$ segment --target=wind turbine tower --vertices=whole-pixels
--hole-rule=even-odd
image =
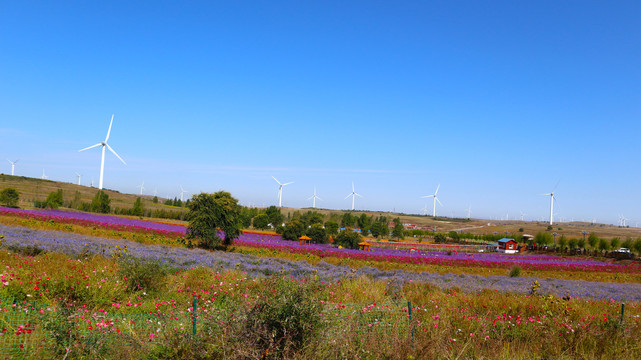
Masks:
[[[181,202],[184,201],[183,198],[183,194],[187,192],[182,188],[181,184],[180,186],[180,198]]]
[[[468,206],[467,213],[467,218],[470,219],[471,217],[471,206],[472,205]]]
[[[433,197],[433,217],[437,216],[436,215],[436,210],[435,212],[436,207],[436,203],[438,200],[438,202],[442,207],[443,205],[437,197],[437,194],[440,187],[440,184],[439,184],[434,194],[425,196],[422,196],[422,198],[428,198]]]
[[[11,175],[14,176],[15,165],[19,160],[20,159],[13,161],[13,162],[7,159],[8,162],[11,163]]]
[[[48,178],[45,173],[45,169],[43,167],[43,172],[41,178],[42,179],[46,179]]]
[[[144,180],[141,184],[142,185],[136,186],[140,188],[140,195],[143,195],[144,184]]]
[[[309,199],[313,199],[313,208],[316,208],[315,203],[316,203],[316,199],[322,200],[321,198],[317,196],[316,192],[316,188],[314,186],[314,191],[313,195],[309,198],[308,197],[308,201]]]
[[[107,142],[109,138],[111,129],[113,122],[114,115],[112,115],[111,121],[109,126],[107,135],[104,141],[86,148],[79,150],[79,152],[87,150],[95,147],[102,146],[102,151],[100,171],[99,186],[99,190],[102,190],[103,186],[104,165],[105,153],[105,148],[108,148],[122,163],[126,165],[125,161],[109,146]]]
[[[77,178],[78,180],[77,185],[81,185],[81,179],[82,175],[76,172]]]
[[[278,195],[278,206],[281,207],[282,207],[282,192],[283,186],[293,184],[293,182],[283,183],[285,184],[280,183],[274,176],[271,177],[279,184]]]
[[[350,197],[351,195],[352,199],[352,205],[351,210],[353,211],[355,208],[355,198],[356,196],[361,197],[363,196],[355,192],[354,182],[352,182],[352,192],[344,198],[346,199]]]

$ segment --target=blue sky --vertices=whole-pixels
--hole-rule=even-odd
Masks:
[[[18,159],[16,175],[39,177],[44,169],[51,179],[75,182],[75,171],[83,174],[83,184],[98,180],[100,150],[77,152],[104,139],[111,115],[116,114],[109,144],[127,161],[127,167],[107,153],[104,187],[134,194],[143,180],[148,194],[179,196],[179,184],[191,193],[226,189],[244,204],[269,205],[277,203],[277,185],[270,176],[295,183],[284,188],[283,204],[294,207],[310,206],[314,185],[322,199],[317,206],[339,209],[350,208],[351,181],[356,183],[356,208],[421,213],[427,195],[440,186],[438,214],[463,216],[470,205],[473,217],[499,218],[504,217],[547,218],[550,200],[542,195],[556,187],[559,218],[616,223],[622,213],[631,225],[641,221],[641,172],[639,164],[641,123],[641,5],[638,1],[596,2],[587,1],[487,2],[328,1],[315,3],[301,1],[201,2],[67,2],[0,2],[0,158]],[[10,173],[10,164],[4,159],[0,172]]]

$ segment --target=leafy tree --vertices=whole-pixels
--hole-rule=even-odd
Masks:
[[[434,236],[434,242],[437,243],[445,243],[447,239],[447,238],[444,234],[440,233],[439,233]]]
[[[1,191],[0,192],[0,204],[2,204],[9,207],[17,207],[17,206],[19,202],[19,194],[17,190],[13,188],[6,188]]]
[[[628,237],[621,245],[621,247],[629,249],[632,249],[633,247],[633,243],[632,239]]]
[[[345,228],[349,228],[353,227],[354,223],[356,219],[353,217],[351,213],[347,212],[348,213],[344,213],[342,218],[341,221],[341,226]]]
[[[588,238],[588,243],[592,249],[596,249],[597,244],[598,244],[600,239],[599,238],[595,233],[591,233]]]
[[[96,194],[92,200],[91,207],[91,212],[104,213],[109,213],[111,209],[110,206],[110,200],[108,194],[100,189]]]
[[[582,249],[584,249],[586,244],[586,243],[585,239],[581,238],[580,237],[577,241],[577,246]]]
[[[336,244],[349,249],[357,249],[359,244],[362,240],[361,235],[358,233],[351,230],[342,231],[336,236],[335,241]]]
[[[251,226],[252,222],[252,218],[257,215],[257,209],[250,208],[246,207],[241,207],[240,216],[239,214],[241,226],[244,228],[248,228]]]
[[[329,236],[326,231],[321,224],[315,223],[307,230],[307,236],[308,236],[312,239],[311,241],[315,243],[317,243],[324,244],[328,242],[329,238]]]
[[[328,221],[326,222],[325,223],[325,230],[327,231],[328,235],[334,235],[338,234],[338,232],[339,226],[337,222],[333,221]]]
[[[233,198],[229,192],[224,191],[220,191],[213,194],[203,193],[194,196],[188,207],[187,219],[189,223],[187,230],[187,240],[198,240],[198,246],[209,249],[224,248],[231,244],[240,234],[240,223],[239,219],[240,207],[237,199]],[[222,232],[225,238],[221,239],[218,234],[218,227]]]
[[[279,208],[275,206],[270,206],[265,210],[265,214],[267,215],[269,219],[269,223],[271,223],[273,227],[277,227],[282,225],[284,218],[284,217]]]
[[[300,220],[303,221],[306,226],[310,226],[314,224],[320,224],[322,225],[324,220],[324,216],[320,213],[313,211],[309,211],[304,214],[300,216]]]
[[[367,235],[371,232],[370,231],[369,229],[365,227],[366,228],[361,228],[361,233],[360,231],[362,237],[369,236]]]
[[[549,233],[544,232],[540,232],[536,234],[534,239],[535,243],[539,246],[545,246],[553,243],[554,241],[553,235]]]
[[[164,205],[173,206],[173,201],[170,199],[168,199],[164,201]]]
[[[604,251],[605,251],[609,250],[609,246],[610,246],[609,242],[605,239],[600,237],[598,245],[599,250]]]
[[[63,194],[62,189],[58,189],[58,190],[49,194],[46,200],[47,207],[54,209],[56,209],[61,206],[62,206],[63,202]]]
[[[616,237],[615,237],[611,239],[610,245],[612,249],[615,249],[619,247],[620,243],[620,238]]]
[[[404,239],[404,233],[403,235],[404,228],[402,223],[399,218],[394,219],[395,225],[392,231],[392,237],[399,239]]]
[[[376,221],[371,225],[370,230],[372,236],[377,238],[384,234],[385,234],[384,224],[383,224],[380,222]]]
[[[568,239],[564,236],[566,235],[561,235],[561,236],[558,241],[558,245],[560,249],[565,249],[568,243]]]
[[[577,248],[578,242],[579,241],[575,238],[571,238],[570,240],[569,238],[568,244],[570,249],[573,249]]]
[[[360,229],[369,228],[371,223],[371,219],[364,213],[363,212],[356,220]]]
[[[152,200],[152,202],[156,204],[157,202],[158,204],[158,198],[159,197],[155,196],[154,197]]]
[[[633,246],[632,247],[637,253],[637,254],[641,255],[641,238],[637,238],[634,242]]]
[[[296,219],[288,222],[284,227],[282,235],[283,239],[296,241],[304,234],[306,229],[304,224],[301,220]]]
[[[133,207],[131,211],[131,215],[138,216],[142,216],[144,211],[142,201],[140,197],[137,197],[137,198],[134,203]]]
[[[254,228],[262,230],[268,229],[269,227],[269,218],[266,214],[262,213],[257,215],[253,218],[253,224]]]

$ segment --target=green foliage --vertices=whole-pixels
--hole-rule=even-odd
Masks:
[[[134,203],[133,207],[131,211],[131,215],[138,216],[142,216],[144,211],[142,200],[140,197],[137,197]]]
[[[154,196],[152,200],[152,203],[157,204],[158,202],[158,197],[156,196]]]
[[[255,208],[241,207],[240,216],[240,222],[242,227],[245,228],[250,228],[252,224],[252,218],[254,218],[257,214],[258,216],[258,209]]]
[[[360,234],[351,230],[344,230],[339,233],[335,238],[335,243],[345,248],[354,249],[358,249],[358,244],[363,240]]]
[[[641,255],[641,238],[637,238],[634,242],[633,248],[637,253],[637,254]]]
[[[363,213],[356,219],[358,226],[360,229],[369,228],[371,224],[372,220],[370,217],[369,217],[364,213]]]
[[[301,220],[296,219],[288,222],[284,227],[283,231],[282,236],[284,240],[291,240],[296,241],[304,234],[306,229],[305,225]]]
[[[610,246],[609,242],[605,239],[600,237],[598,245],[599,250],[604,251],[605,251],[609,250]]]
[[[522,269],[518,266],[515,266],[510,270],[509,275],[511,277],[519,277],[521,273]]]
[[[574,249],[577,248],[579,240],[575,238],[572,238],[568,240],[568,245],[570,249]]]
[[[52,209],[56,209],[61,206],[63,205],[63,193],[62,189],[58,189],[57,191],[49,193],[49,194],[46,200],[47,207],[51,208]]]
[[[253,227],[257,229],[264,230],[269,228],[269,218],[266,214],[262,213],[264,214],[259,214],[254,217],[253,220]]]
[[[0,204],[1,204],[8,207],[17,207],[19,202],[19,194],[17,190],[13,188],[6,188],[1,191],[0,192]]]
[[[9,245],[8,248],[11,251],[15,253],[27,256],[31,256],[31,257],[40,255],[47,252],[43,249],[37,246],[25,245]]]
[[[254,341],[264,355],[270,354],[270,358],[289,358],[305,345],[306,340],[313,338],[320,329],[323,323],[318,314],[322,312],[322,303],[312,296],[314,289],[319,284],[311,284],[306,286],[299,284],[290,284],[288,280],[269,279],[266,288],[272,290],[265,293],[247,314],[244,332],[244,336],[250,341]]]
[[[265,210],[265,214],[267,215],[269,219],[269,223],[271,223],[274,228],[278,226],[281,226],[284,221],[284,217],[279,208],[275,206],[270,206]]]
[[[387,232],[385,228],[386,227],[383,223],[376,221],[371,225],[370,230],[372,236],[377,238],[379,237],[387,234]]]
[[[539,246],[546,246],[551,244],[554,242],[554,238],[552,234],[545,232],[540,232],[535,235],[534,242]]]
[[[324,216],[321,214],[317,212],[313,211],[307,211],[309,212],[305,213],[299,217],[302,222],[307,226],[309,226],[315,224],[323,224]]]
[[[518,232],[523,232],[524,231],[524,227],[523,229],[522,227],[518,229]]]
[[[558,241],[558,244],[559,248],[564,249],[566,248],[568,244],[568,240],[565,235],[561,235]]]
[[[346,228],[353,228],[354,224],[356,220],[352,215],[351,213],[347,212],[343,214],[341,221],[341,227]]]
[[[592,249],[596,249],[597,244],[598,244],[600,239],[595,233],[591,233],[588,237],[588,243]]]
[[[620,239],[621,238],[615,237],[611,239],[610,244],[611,249],[615,249],[619,248],[620,243]]]
[[[328,242],[329,238],[329,236],[326,231],[321,224],[315,223],[307,230],[307,236],[311,237],[313,243],[319,243],[324,244]]]
[[[403,235],[404,228],[402,223],[399,218],[396,218],[394,221],[395,225],[393,229],[392,230],[392,237],[399,239],[404,239],[404,233]]]
[[[132,292],[142,291],[149,292],[157,292],[162,290],[166,282],[170,269],[156,260],[147,260],[129,256],[123,256],[118,259],[118,271],[120,275],[127,284],[127,291]]]
[[[110,200],[108,194],[101,190],[96,193],[96,194],[92,200],[91,207],[91,212],[104,213],[108,213],[111,211],[110,204]]]
[[[334,235],[338,234],[338,232],[339,226],[337,222],[333,221],[328,221],[326,222],[325,223],[325,229],[329,236],[330,235]]]
[[[577,241],[577,246],[582,249],[584,249],[586,244],[586,243],[585,239],[581,238],[580,237]]]
[[[445,243],[447,241],[447,237],[443,234],[441,233],[439,233],[434,236],[434,242],[437,243]]]
[[[548,225],[547,228],[548,232],[549,231],[553,230],[553,226],[552,225]]]
[[[233,198],[229,192],[220,191],[213,194],[203,193],[194,196],[188,205],[187,219],[189,223],[187,230],[187,240],[198,240],[197,246],[208,249],[224,248],[231,244],[233,240],[240,235],[240,223],[239,219],[240,207],[237,203],[237,199]],[[222,240],[218,235],[218,228],[223,232],[224,236]]]

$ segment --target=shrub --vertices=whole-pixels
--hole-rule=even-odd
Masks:
[[[521,268],[517,266],[515,266],[510,270],[509,275],[511,277],[519,277],[521,273]]]
[[[28,246],[18,245],[9,245],[8,248],[11,251],[15,253],[27,256],[37,256],[46,252],[47,251],[37,246],[33,246],[29,245]]]
[[[292,220],[287,223],[284,227],[283,231],[282,236],[284,240],[290,240],[297,241],[305,232],[305,226],[303,222],[299,220]]]
[[[266,355],[278,358],[293,354],[299,349],[321,329],[321,317],[317,316],[322,310],[322,303],[312,296],[314,289],[319,284],[311,284],[307,286],[300,284],[289,284],[293,280],[269,279],[266,288],[270,290],[253,307],[248,313],[245,328],[245,335],[248,341],[255,342],[257,346]]]
[[[434,242],[437,243],[445,243],[447,238],[446,237],[444,234],[439,233],[434,236]]]
[[[259,214],[254,217],[253,220],[253,227],[260,230],[264,230],[269,228],[269,218],[266,214],[262,213],[264,214]]]
[[[110,206],[110,200],[108,194],[101,190],[96,193],[96,194],[92,200],[91,207],[91,211],[99,213],[109,213],[111,209]]]
[[[345,248],[354,249],[358,249],[358,244],[361,242],[362,238],[360,234],[351,230],[346,230],[339,233],[335,238],[335,243]]]
[[[46,203],[47,207],[54,209],[56,209],[61,206],[62,206],[63,202],[63,194],[62,189],[58,189],[57,191],[49,193],[48,198],[47,196]]]
[[[127,290],[133,292],[143,290],[147,292],[161,290],[165,283],[170,270],[168,266],[162,264],[156,260],[145,260],[129,256],[122,256],[118,261],[120,275],[127,283]]]
[[[323,228],[321,224],[314,224],[308,229],[307,234],[312,240],[311,241],[315,243],[319,243],[323,244],[327,243],[329,239],[329,235],[327,233],[326,229]]]
[[[207,249],[225,248],[232,243],[233,239],[237,238],[240,234],[240,207],[237,199],[233,198],[229,192],[220,191],[213,194],[201,193],[193,198],[188,204],[189,210],[187,217],[189,224],[187,231],[187,240],[197,239],[199,247]],[[220,229],[225,236],[222,240],[218,234],[218,229]]]
[[[8,207],[17,207],[19,202],[19,194],[17,190],[13,188],[6,188],[1,191],[0,192],[0,204],[2,204]]]
[[[325,222],[325,229],[329,235],[334,235],[338,234],[338,232],[339,226],[337,222],[332,221],[329,221]]]

